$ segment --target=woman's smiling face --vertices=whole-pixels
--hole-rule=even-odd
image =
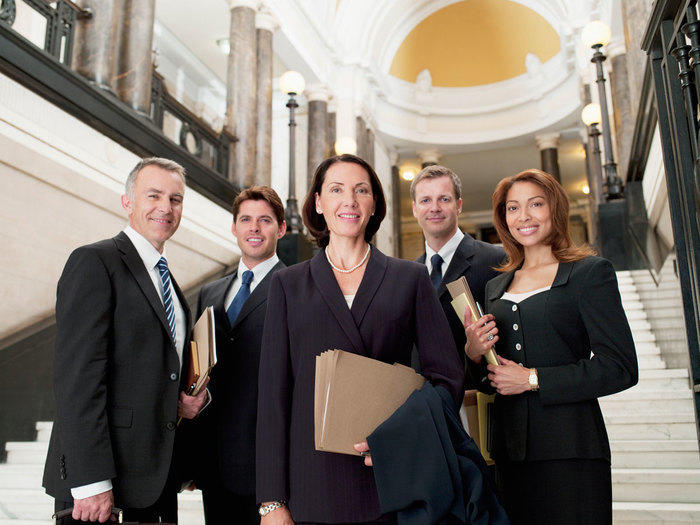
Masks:
[[[363,237],[369,220],[375,209],[375,201],[369,175],[361,165],[348,162],[338,162],[330,167],[327,171],[322,185],[320,194],[316,194],[316,210],[323,215],[331,235],[354,238]]]
[[[548,238],[552,230],[551,211],[543,188],[533,182],[515,182],[508,191],[505,206],[505,217],[510,233],[516,241],[525,247],[532,246],[542,243]]]

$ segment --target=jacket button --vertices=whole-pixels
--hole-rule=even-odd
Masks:
[[[519,327],[517,323],[515,324],[513,324],[513,330],[516,331],[520,328]]]
[[[176,428],[176,424],[174,422],[170,421],[169,420],[166,424],[166,429],[170,431],[174,430]]]
[[[520,343],[516,343],[515,347],[518,351],[522,349],[522,345]]]
[[[178,377],[176,373],[172,373],[170,374],[170,378],[172,381],[176,381]]]
[[[513,305],[512,307],[512,311],[514,311],[514,312],[518,310],[518,306],[517,305]]]

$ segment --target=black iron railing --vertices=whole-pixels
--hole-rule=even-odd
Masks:
[[[694,388],[696,410],[700,416],[700,166],[699,146],[700,126],[698,120],[698,90],[700,86],[700,26],[697,0],[656,0],[642,43],[643,49],[649,54],[652,76],[658,111],[658,122],[668,189],[669,204],[679,271]]]

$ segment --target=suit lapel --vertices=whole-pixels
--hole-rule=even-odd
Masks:
[[[380,285],[384,278],[386,271],[388,262],[387,257],[372,245],[372,251],[362,280],[352,305],[351,312],[357,327],[361,326],[363,318]]]
[[[489,293],[486,301],[492,301],[497,299],[501,297],[508,287],[512,281],[516,270],[512,270],[512,271],[498,275],[489,282]]]
[[[331,268],[326,259],[325,248],[317,253],[312,259],[310,263],[310,273],[315,285],[334,316],[349,339],[355,352],[362,355],[366,352],[359,330],[343,296]]]
[[[450,283],[466,273],[471,266],[471,259],[475,252],[475,241],[466,233],[458,246],[452,258],[449,266],[443,275],[443,278],[437,290],[438,297],[447,292],[446,284]]]
[[[283,262],[280,261],[270,270],[259,284],[255,288],[244,304],[231,329],[235,329],[251,312],[267,299],[268,292],[271,279],[275,271],[285,266]]]
[[[133,244],[124,232],[120,232],[117,236],[113,238],[123,260],[150,304],[173,344],[172,334],[165,313],[164,307],[142,260]],[[187,310],[186,305],[181,299],[183,306],[183,310]],[[175,282],[171,274],[171,282]]]
[[[215,316],[219,317],[216,322],[221,323],[221,327],[225,327],[224,330],[227,331],[231,329],[230,322],[228,318],[226,307],[226,297],[237,276],[237,270],[224,278],[214,291],[211,303],[214,308]]]

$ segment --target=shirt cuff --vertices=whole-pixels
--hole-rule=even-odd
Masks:
[[[112,485],[111,480],[105,480],[73,488],[71,488],[71,494],[74,499],[82,499],[97,495],[112,489]]]

